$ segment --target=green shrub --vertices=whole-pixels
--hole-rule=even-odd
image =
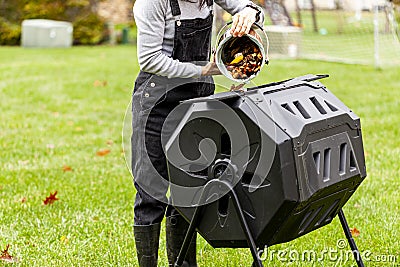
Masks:
[[[20,44],[21,34],[21,29],[20,25],[11,23],[2,18],[0,18],[0,45],[18,45]]]
[[[74,43],[76,44],[91,45],[100,43],[103,38],[104,27],[105,21],[98,16],[98,15],[94,13],[90,13],[89,15],[79,18],[73,22],[74,28],[74,34],[73,32],[74,39]]]
[[[65,20],[67,19],[65,15],[66,8],[65,4],[59,1],[41,0],[43,1],[32,2],[30,1],[25,4],[23,8],[23,19],[41,19],[43,18],[57,20]]]

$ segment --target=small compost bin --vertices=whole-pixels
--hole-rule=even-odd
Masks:
[[[72,23],[63,21],[59,21],[40,19],[32,19],[30,20],[24,20],[22,23],[22,27],[21,46],[26,47],[48,48],[55,47],[71,47],[73,39],[73,27]]]

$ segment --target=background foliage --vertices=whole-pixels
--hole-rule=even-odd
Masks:
[[[49,19],[67,21],[73,22],[74,28],[74,44],[96,44],[102,41],[104,29],[104,21],[97,13],[97,4],[103,0],[39,0],[35,1],[25,0],[16,0],[12,1],[0,0],[0,45],[15,45],[19,44],[21,32],[21,24],[24,19]]]

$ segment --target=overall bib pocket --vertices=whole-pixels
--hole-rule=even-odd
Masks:
[[[183,62],[200,61],[207,61],[210,53],[209,43],[211,38],[211,34],[210,34],[212,26],[210,25],[200,29],[191,29],[190,31],[186,31],[181,33],[181,38],[175,38],[173,58],[178,59]],[[193,50],[194,46],[196,49],[196,51]],[[192,53],[188,53],[188,51],[192,51]]]

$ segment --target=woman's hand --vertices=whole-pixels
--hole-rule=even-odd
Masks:
[[[222,74],[218,68],[216,63],[214,62],[209,62],[207,65],[203,66],[202,67],[202,74],[200,75],[204,76],[219,75],[221,75]]]
[[[235,37],[241,37],[246,34],[248,34],[250,30],[252,25],[256,22],[257,10],[254,9],[250,7],[246,7],[241,11],[235,14],[232,18],[232,25],[230,33]]]

